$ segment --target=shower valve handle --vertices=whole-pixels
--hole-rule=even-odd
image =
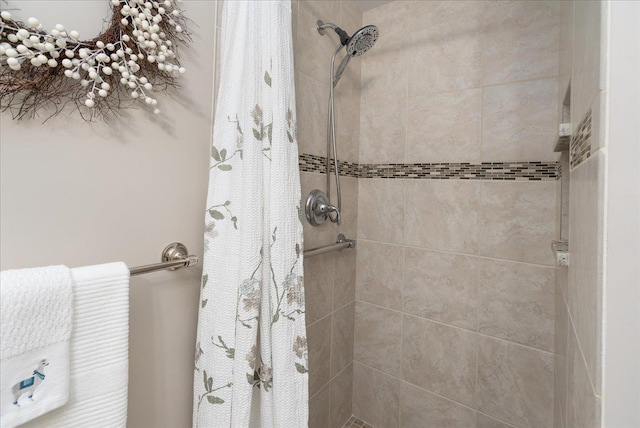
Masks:
[[[317,211],[321,213],[326,214],[333,223],[337,223],[338,225],[342,225],[342,220],[340,210],[336,206],[320,202],[316,206]],[[334,216],[331,215],[334,214]]]
[[[308,221],[312,226],[318,226],[324,223],[328,219],[337,224],[342,225],[342,219],[340,209],[334,205],[330,204],[329,199],[323,191],[315,189],[307,197],[305,205],[305,214]]]

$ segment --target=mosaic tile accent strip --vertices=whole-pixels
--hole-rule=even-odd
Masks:
[[[515,181],[553,181],[559,177],[558,162],[493,162],[471,163],[429,163],[407,164],[358,164],[347,162],[340,162],[339,167],[341,175],[359,178],[417,179],[490,180]],[[314,155],[302,154],[299,159],[300,170],[307,172],[326,173],[326,158]],[[335,170],[332,166],[331,171]]]
[[[434,179],[484,180],[551,181],[557,179],[557,162],[519,162],[515,163],[501,162],[484,162],[482,163],[436,163],[414,164],[369,164],[360,166],[360,178]]]
[[[326,157],[307,154],[299,154],[299,165],[300,171],[307,172],[313,172],[325,174],[326,172]],[[359,164],[343,161],[339,161],[339,171],[341,175],[350,177],[359,178]],[[330,170],[332,173],[335,170],[332,158],[332,162]]]
[[[354,416],[351,416],[349,420],[343,425],[343,428],[373,428],[373,426],[369,424]]]
[[[583,119],[574,135],[571,137],[570,148],[570,166],[572,170],[587,160],[591,155],[591,125],[592,113],[590,109]]]

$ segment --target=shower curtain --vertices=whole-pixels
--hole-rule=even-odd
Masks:
[[[290,0],[224,2],[221,41],[221,76],[215,119],[210,164],[210,179],[205,218],[205,248],[194,374],[194,427],[306,427],[308,422],[308,373],[304,302],[302,228],[300,220],[300,190],[295,122],[295,103]]]

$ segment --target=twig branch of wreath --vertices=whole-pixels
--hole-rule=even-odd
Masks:
[[[50,113],[49,118],[58,114],[69,104],[73,104],[84,120],[91,121],[97,118],[107,119],[111,114],[118,115],[118,109],[140,103],[159,114],[155,92],[177,86],[177,77],[187,71],[180,64],[177,53],[178,47],[192,41],[186,27],[188,21],[179,5],[182,0],[147,1],[142,0],[110,0],[112,13],[107,30],[91,40],[82,40],[77,31],[70,31],[58,23],[51,31],[46,31],[38,19],[31,17],[25,22],[17,21],[8,10],[0,10],[0,103],[3,111],[10,111],[14,119],[35,118],[41,110]]]

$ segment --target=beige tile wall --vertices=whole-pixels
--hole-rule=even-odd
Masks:
[[[570,264],[569,268],[557,268],[555,300],[556,323],[555,328],[555,407],[554,428],[601,427],[602,365],[603,342],[602,331],[603,313],[602,308],[604,248],[604,209],[607,154],[601,149],[605,147],[606,119],[607,27],[608,6],[606,2],[591,2],[571,1],[561,3],[560,24],[561,56],[560,60],[559,91],[563,95],[571,81],[570,118],[575,130],[588,111],[592,111],[591,158],[570,171],[567,164],[563,174],[569,174],[569,189],[568,223],[563,225],[563,235],[569,238]],[[558,105],[563,102],[559,96]]]
[[[556,234],[556,182],[359,179],[357,277],[356,282],[353,414],[377,427],[549,427],[553,426],[555,320],[553,259],[549,247]],[[362,82],[359,150],[361,163],[517,161],[556,161],[551,148],[557,128],[559,25],[559,2],[395,1],[364,13],[363,23],[379,25],[381,35],[374,49],[362,57]]]
[[[355,305],[355,273],[356,251],[350,250],[338,253],[319,256],[305,260],[305,271],[310,380],[310,428],[340,428],[352,414],[353,344]],[[329,96],[329,68],[331,57],[339,41],[334,32],[328,32],[322,37],[316,30],[316,21],[333,22],[351,33],[361,27],[362,13],[352,1],[319,1],[293,0],[295,77],[297,117],[297,135],[300,153],[326,156],[327,105]],[[359,59],[354,59],[336,87],[336,109],[338,156],[340,160],[358,162],[360,103],[360,72]],[[332,223],[312,228],[303,218],[305,245],[307,249],[334,243],[338,233],[355,238],[357,227],[358,182],[356,178],[342,177],[343,226],[339,227]],[[325,189],[325,175],[303,172],[301,178],[303,201],[312,189]],[[335,186],[332,181],[333,198],[335,198]]]

